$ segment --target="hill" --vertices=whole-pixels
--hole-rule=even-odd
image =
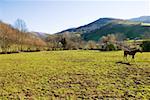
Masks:
[[[75,28],[71,28],[66,30],[64,30],[56,34],[59,34],[67,32],[73,32],[71,33],[76,32],[83,33],[87,33],[100,28],[109,23],[115,20],[116,20],[118,19],[110,18],[101,18],[97,20],[88,24]]]
[[[82,38],[85,40],[93,40],[97,41],[101,38],[99,37],[105,36],[109,34],[115,34],[120,33],[122,34],[127,38],[133,39],[138,37],[138,38],[142,37],[144,33],[149,32],[150,32],[150,27],[148,26],[143,26],[139,23],[132,23],[128,21],[115,21],[117,22],[113,22],[108,24],[104,26],[100,29],[98,29],[88,33],[82,34]]]
[[[47,42],[45,42],[40,38],[38,36],[31,34],[33,33],[27,32],[22,32],[14,28],[10,25],[3,22],[0,22],[0,52],[5,53],[9,52],[13,52],[25,50],[33,48],[35,48],[33,49],[41,47],[44,46],[48,45],[45,43]]]
[[[126,20],[113,18],[101,18],[97,20],[86,25],[81,26],[76,28],[73,28],[62,31],[56,34],[62,34],[66,32],[73,33],[77,33],[77,32],[81,34],[82,38],[87,41],[90,40],[98,41],[100,37],[101,37],[108,34],[113,34],[120,33],[124,34],[126,38],[131,38],[129,39],[138,38],[136,37],[140,38],[144,35],[143,34],[147,32],[148,34],[150,31],[150,25],[142,22],[147,22],[149,21],[149,17],[140,17],[142,20],[143,18],[143,20],[135,21],[134,19],[130,20]],[[148,19],[146,21],[146,18]],[[144,18],[145,18],[145,21],[144,19]]]
[[[50,35],[48,33],[38,32],[29,32],[35,36],[40,38],[44,40],[44,39],[48,37]]]
[[[150,16],[143,16],[139,17],[130,19],[128,20],[138,22],[150,23]]]

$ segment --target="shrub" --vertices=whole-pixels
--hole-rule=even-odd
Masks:
[[[150,52],[150,41],[143,41],[143,43],[141,45],[143,51],[146,52]]]
[[[114,44],[110,43],[106,43],[102,46],[102,50],[105,51],[113,51],[117,50],[117,46]]]

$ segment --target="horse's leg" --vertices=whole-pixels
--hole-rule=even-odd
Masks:
[[[127,54],[125,54],[124,57],[124,61],[125,61],[129,60],[127,58]]]
[[[127,54],[125,58],[127,61],[128,59],[127,58]]]
[[[135,61],[134,58],[135,55],[132,55],[132,60],[130,61]]]
[[[123,57],[126,58],[126,55],[125,52]]]
[[[134,55],[132,55],[132,59],[134,59]]]

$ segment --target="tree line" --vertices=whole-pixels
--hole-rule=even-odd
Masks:
[[[28,32],[27,26],[26,25],[24,21],[20,19],[17,19],[14,26],[5,23],[1,21],[0,22],[0,53],[11,53],[26,52],[30,52],[46,50],[48,51],[53,50],[75,50],[79,49],[86,50],[98,50],[107,51],[118,50],[122,49],[115,43],[119,41],[121,43],[130,47],[137,47],[137,45],[125,43],[126,42],[123,42],[128,40],[123,33],[111,34],[106,35],[108,36],[102,36],[97,42],[92,40],[86,41],[83,39],[82,38],[81,33],[72,33],[66,32],[62,34],[55,34],[49,35],[45,38],[41,38],[35,35],[31,32]],[[143,42],[143,46],[141,42],[140,45],[144,50],[148,51],[150,50],[144,47],[150,44],[148,43],[150,42]],[[149,33],[145,33],[146,39],[149,35]]]

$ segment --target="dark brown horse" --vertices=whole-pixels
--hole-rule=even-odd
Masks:
[[[133,60],[134,58],[134,57],[137,52],[141,52],[142,54],[142,50],[138,49],[133,50],[127,51],[125,49],[124,53],[124,57],[128,58],[127,57],[127,55],[131,55]]]

